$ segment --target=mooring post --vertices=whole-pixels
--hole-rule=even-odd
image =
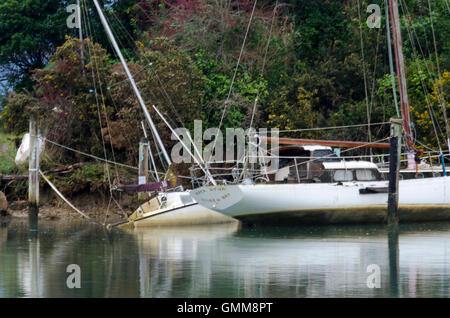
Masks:
[[[139,145],[139,171],[138,184],[145,184],[148,182],[149,176],[149,141],[146,139],[142,139]],[[138,200],[142,200],[144,197],[143,193],[139,192],[138,195]]]
[[[390,149],[389,174],[388,199],[388,204],[387,219],[388,225],[398,224],[398,210],[399,188],[399,175],[400,165],[402,134],[402,127],[403,123],[402,119],[395,118],[391,118],[390,122],[391,124]]]
[[[29,213],[30,219],[36,219],[39,211],[39,160],[40,162],[39,153],[39,125],[38,114],[37,110],[33,110],[30,115],[30,122],[29,126],[30,142],[29,169],[29,186],[28,193],[29,209]]]

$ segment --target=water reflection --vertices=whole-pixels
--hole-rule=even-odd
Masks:
[[[40,222],[38,231],[30,231],[27,222],[2,223],[0,230],[0,297],[449,297],[450,291],[448,274],[450,241],[450,224],[427,224],[402,226],[395,232],[383,226],[336,226],[273,228],[241,228],[236,224],[201,227],[143,229],[127,231],[117,230],[107,231],[97,225],[81,223]],[[78,264],[81,269],[81,289],[68,289],[66,267],[71,264]],[[381,288],[368,288],[367,281],[368,276],[367,267],[373,263],[380,267]]]
[[[170,232],[163,230],[157,232],[143,231],[137,232],[141,265],[148,272],[141,272],[141,279],[146,282],[141,287],[141,297],[358,297],[449,297],[447,270],[447,242],[450,238],[450,225],[423,224],[401,227],[402,236],[399,240],[399,230],[388,230],[383,226],[314,227],[242,229],[224,229],[220,234],[227,234],[212,240],[193,228]],[[381,289],[372,289],[367,287],[367,267],[371,264],[378,264],[381,270]],[[418,280],[418,273],[430,272],[434,275],[424,275],[424,279]]]
[[[38,231],[29,231],[28,222],[12,222],[1,227],[0,274],[0,297],[138,297],[138,279],[132,280],[128,277],[137,276],[138,259],[129,255],[137,255],[136,245],[133,240],[124,244],[120,243],[122,238],[129,239],[129,234],[117,232],[112,234],[95,225],[84,223],[74,223],[40,222]],[[66,280],[68,276],[66,269],[69,264],[77,264],[81,267],[82,289],[69,289],[66,285]]]
[[[399,228],[398,224],[388,226],[387,230],[388,234],[388,240],[389,262],[389,269],[390,291],[390,297],[397,297],[399,294]]]

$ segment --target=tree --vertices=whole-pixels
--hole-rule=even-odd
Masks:
[[[102,128],[106,118],[104,110],[109,104],[106,99],[107,83],[111,68],[106,51],[98,44],[93,42],[89,39],[85,39],[82,46],[78,38],[67,37],[67,41],[63,45],[58,47],[51,56],[49,63],[45,68],[34,70],[32,78],[35,82],[34,95],[41,110],[43,126],[49,139],[98,155],[102,153],[102,143],[99,125],[99,116],[101,116]],[[84,50],[83,61],[80,51],[81,46]]]
[[[66,24],[67,14],[65,10],[70,1],[56,0],[3,0],[0,5],[0,73],[4,74],[10,85],[17,90],[25,88],[31,89],[32,83],[30,76],[30,71],[44,66],[48,61],[48,57],[55,49],[59,45],[64,41],[64,37],[68,30]]]

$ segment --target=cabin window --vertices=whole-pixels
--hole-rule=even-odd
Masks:
[[[339,182],[352,181],[353,179],[353,172],[350,170],[336,170],[334,174],[334,181]]]
[[[313,153],[313,157],[318,159],[317,160],[317,161],[322,162],[333,162],[340,161],[340,160],[334,152],[330,150],[315,150]]]
[[[369,169],[359,169],[357,170],[356,171],[356,179],[359,181],[371,181],[376,180],[376,175],[373,170]]]

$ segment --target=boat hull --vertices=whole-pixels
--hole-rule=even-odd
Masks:
[[[231,185],[204,187],[192,191],[192,195],[197,202],[208,208],[248,223],[267,223],[271,224],[286,223],[326,223],[330,224],[343,223],[381,223],[386,221],[387,211],[387,192],[380,189],[387,189],[388,181],[377,181],[375,182],[352,182],[340,184],[335,183],[321,184],[273,184]],[[401,222],[450,220],[450,177],[441,177],[437,178],[403,180],[399,182],[399,218]]]
[[[208,209],[196,203],[193,204],[179,207],[160,211],[158,212],[145,215],[133,221],[133,225],[135,228],[146,227],[175,226],[186,226],[197,225],[216,224],[236,222],[233,218]]]
[[[200,205],[192,199],[187,202],[179,198],[183,196],[185,197],[189,196],[189,192],[182,192],[178,193],[171,193],[168,198],[168,203],[160,207],[156,198],[141,205],[130,217],[128,221],[117,226],[124,228],[130,227],[134,228],[151,227],[176,226],[180,226],[203,225],[229,223],[237,222],[237,220],[225,215],[212,210]]]

